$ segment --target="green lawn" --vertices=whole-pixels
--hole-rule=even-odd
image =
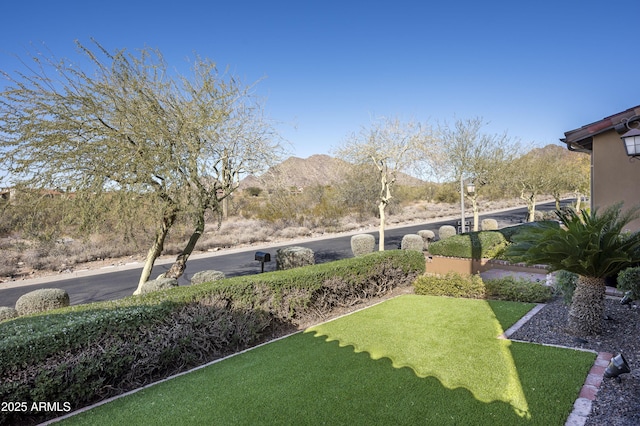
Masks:
[[[230,358],[205,368],[152,387],[68,419],[65,424],[247,425],[259,424],[332,425],[563,425],[596,355],[590,353],[496,339],[499,334],[530,309],[531,305],[503,302],[408,295],[397,298]]]

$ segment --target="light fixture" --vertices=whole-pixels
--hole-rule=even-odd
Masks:
[[[467,192],[469,195],[473,195],[475,192],[475,183],[473,182],[471,182],[467,184]]]
[[[621,374],[629,373],[630,371],[629,365],[623,355],[620,353],[611,359],[609,364],[604,373],[604,378],[613,378],[617,377]]]
[[[629,157],[634,158],[640,156],[640,129],[632,128],[622,135],[621,138],[624,144],[625,149],[626,153]]]

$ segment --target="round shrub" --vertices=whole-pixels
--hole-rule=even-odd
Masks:
[[[422,251],[424,248],[424,241],[420,235],[416,234],[407,234],[403,236],[401,243],[401,250],[411,250]]]
[[[9,307],[0,307],[0,321],[1,321],[17,317],[19,315],[17,310],[13,308]]]
[[[617,289],[624,291],[631,291],[631,298],[634,300],[640,299],[640,267],[631,267],[627,268],[619,273],[617,279]]]
[[[435,238],[435,234],[433,231],[429,230],[421,230],[416,234],[420,235],[424,242],[424,250],[427,250],[429,245]]]
[[[498,228],[498,224],[497,220],[488,218],[490,219],[483,219],[481,222],[481,230],[484,231],[497,230]]]
[[[422,275],[413,282],[415,294],[426,295],[471,298],[485,298],[485,288],[482,279],[479,275],[460,274],[456,272],[450,272],[443,276],[439,275]]]
[[[313,250],[304,247],[294,246],[283,248],[276,250],[276,270],[285,270],[315,264],[315,259]]]
[[[25,315],[69,306],[70,302],[68,293],[62,289],[39,289],[25,294],[19,298],[16,302],[15,308],[19,315]]]
[[[194,285],[210,282],[217,281],[225,278],[226,277],[224,273],[220,271],[212,270],[206,270],[195,273],[191,279],[191,284]]]
[[[374,251],[375,245],[375,237],[370,234],[356,234],[351,237],[351,249],[354,256],[356,257],[371,253]]]
[[[442,240],[453,236],[457,234],[455,227],[450,225],[444,225],[439,228],[438,233],[439,239]]]
[[[158,278],[155,280],[147,281],[142,285],[141,289],[140,294],[145,294],[177,287],[178,287],[178,283],[177,279],[171,278]]]

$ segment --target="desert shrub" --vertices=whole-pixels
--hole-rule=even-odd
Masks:
[[[571,303],[576,286],[579,278],[578,274],[564,270],[561,270],[554,273],[556,291],[561,295],[565,304],[569,305]]]
[[[551,288],[543,284],[537,282],[533,282],[525,278],[518,278],[511,276],[507,276],[496,279],[484,280],[486,292],[486,297],[490,299],[503,300],[532,303],[542,303],[546,302],[552,298],[553,292]]]
[[[212,282],[226,278],[224,272],[213,270],[206,270],[204,271],[200,271],[194,274],[191,279],[191,284],[194,285],[201,284],[207,282]]]
[[[507,241],[501,233],[494,231],[483,231],[479,232],[471,232],[452,236],[443,240],[436,241],[429,246],[429,252],[432,254],[452,257],[471,258],[479,259],[482,258],[496,258],[502,254],[507,245]]]
[[[631,291],[631,298],[634,300],[640,299],[640,267],[631,267],[625,269],[618,274],[617,281],[617,289],[624,291]]]
[[[352,236],[350,241],[351,247],[352,252],[355,257],[360,256],[374,252],[375,244],[375,237],[370,234],[357,234]]]
[[[16,302],[15,308],[20,315],[25,315],[64,307],[69,306],[69,302],[70,302],[68,293],[62,289],[41,289],[32,291],[21,296]]]
[[[169,278],[159,277],[159,278],[145,282],[142,286],[140,290],[140,294],[145,294],[168,289],[178,286],[178,281],[174,278]]]
[[[4,321],[5,320],[14,318],[18,316],[19,315],[17,310],[13,308],[9,307],[0,307],[0,321]]]
[[[488,218],[489,219],[483,219],[481,222],[481,230],[484,231],[488,231],[497,230],[498,228],[498,224],[497,220]]]
[[[313,250],[304,247],[294,246],[278,249],[276,252],[276,270],[284,270],[316,264]]]
[[[424,247],[424,241],[420,235],[416,234],[408,234],[404,235],[401,241],[401,250],[412,250],[423,251]]]
[[[429,230],[419,230],[417,234],[420,235],[424,242],[424,250],[428,250],[429,245],[435,238],[435,234],[433,231]]]
[[[414,251],[395,250],[372,253],[365,256],[288,270],[226,279],[194,286],[182,286],[164,291],[129,297],[114,301],[73,306],[58,310],[54,315],[43,313],[0,323],[0,401],[10,401],[68,401],[75,409],[146,384],[250,346],[277,329],[295,329],[303,322],[324,317],[332,307],[349,305],[361,300],[380,295],[397,286],[409,286],[425,267],[424,256]],[[39,423],[47,414],[27,418],[21,413],[0,412],[0,424]]]
[[[432,274],[418,277],[413,283],[416,294],[425,295],[473,298],[485,298],[485,289],[482,279],[479,275],[461,274],[454,272],[450,272],[443,276]]]
[[[439,240],[443,240],[445,239],[453,236],[457,234],[455,227],[450,225],[444,225],[439,228],[438,233]]]

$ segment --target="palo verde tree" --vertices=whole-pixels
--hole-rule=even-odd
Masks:
[[[446,174],[451,180],[458,182],[462,179],[470,179],[475,185],[475,192],[466,194],[472,205],[474,221],[473,230],[478,231],[478,219],[479,215],[478,198],[482,191],[482,185],[503,181],[507,164],[515,157],[520,145],[506,134],[487,134],[482,132],[482,128],[485,124],[480,117],[470,119],[459,119],[452,125],[445,123],[438,126],[437,138],[440,150],[440,170]]]
[[[377,176],[377,203],[380,222],[379,227],[379,250],[384,251],[386,210],[393,197],[393,189],[397,181],[398,173],[410,171],[420,162],[424,160],[420,153],[425,152],[424,147],[432,140],[422,124],[415,122],[402,122],[398,119],[383,118],[373,122],[370,128],[363,127],[359,133],[352,134],[336,151],[337,156],[358,165],[371,165]]]
[[[0,94],[0,163],[15,182],[31,188],[63,187],[75,191],[126,191],[155,195],[161,210],[154,238],[148,252],[136,293],[149,277],[154,263],[163,250],[165,238],[179,214],[192,213],[195,218],[194,234],[172,270],[173,274],[182,273],[187,258],[203,228],[203,212],[208,209],[219,210],[222,202],[236,187],[234,183],[242,173],[255,172],[266,166],[281,147],[270,138],[274,135],[251,91],[251,86],[245,86],[233,77],[219,72],[212,61],[198,57],[192,62],[190,78],[181,75],[168,66],[159,50],[148,48],[130,52],[123,50],[109,51],[95,41],[90,47],[77,42],[78,53],[90,69],[86,71],[69,59],[56,59],[53,55],[35,53],[25,65],[25,70],[12,73],[1,71],[8,82]]]

